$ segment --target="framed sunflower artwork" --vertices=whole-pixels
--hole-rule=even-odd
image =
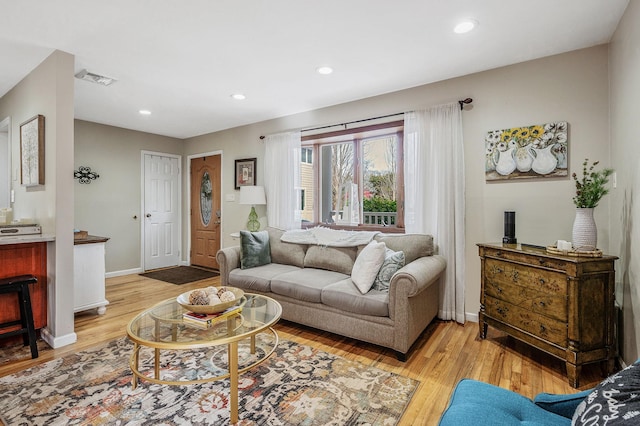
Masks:
[[[485,137],[485,176],[487,181],[533,178],[551,178],[568,176],[567,162],[568,152],[568,125],[566,121],[565,121],[488,131]]]

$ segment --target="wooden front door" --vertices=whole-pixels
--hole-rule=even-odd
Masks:
[[[191,264],[204,267],[218,269],[219,267],[215,257],[220,247],[221,201],[221,155],[213,155],[205,157],[195,158],[191,160],[191,242]]]

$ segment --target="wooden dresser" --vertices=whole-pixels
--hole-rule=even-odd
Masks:
[[[582,365],[602,361],[608,375],[614,371],[616,351],[614,332],[614,322],[615,256],[604,256],[597,258],[566,256],[547,253],[546,249],[525,246],[496,243],[478,244],[481,261],[481,305],[479,315],[480,337],[484,339],[489,325],[565,361],[569,384],[578,388]]]

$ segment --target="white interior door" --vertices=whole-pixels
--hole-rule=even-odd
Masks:
[[[175,266],[179,264],[181,243],[180,228],[180,157],[157,154],[144,153],[144,204],[143,208],[144,232],[144,270]]]

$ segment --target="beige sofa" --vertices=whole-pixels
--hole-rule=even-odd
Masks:
[[[404,360],[411,346],[438,313],[440,281],[446,266],[444,258],[434,253],[432,236],[415,234],[376,234],[374,239],[394,251],[403,251],[406,264],[392,276],[388,292],[375,290],[362,294],[351,280],[351,273],[354,263],[364,246],[336,247],[291,243],[280,241],[284,231],[268,227],[271,263],[247,269],[241,269],[241,247],[222,248],[217,254],[222,284],[241,288],[248,292],[266,295],[279,301],[283,309],[282,318],[294,322],[393,349],[397,354],[398,358]]]

